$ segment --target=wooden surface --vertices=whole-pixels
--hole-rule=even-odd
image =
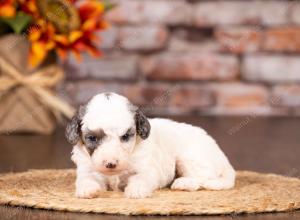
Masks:
[[[251,170],[262,172],[271,172],[300,178],[300,118],[261,118],[255,117],[223,118],[201,117],[197,118],[189,117],[177,117],[176,120],[191,123],[195,125],[199,125],[206,129],[218,142],[236,169]],[[23,171],[30,169],[57,168],[67,168],[74,167],[70,159],[71,146],[65,142],[63,129],[58,129],[54,136],[4,135],[0,136],[0,172]],[[75,213],[55,212],[20,208],[0,207],[0,219],[70,219],[74,220],[79,219],[104,219],[166,219],[166,217],[131,217]],[[300,212],[272,214],[248,215],[241,216],[233,215],[228,216],[198,217],[179,217],[173,216],[167,218],[172,220],[179,219],[214,219],[218,220],[241,219],[249,220],[252,219],[263,220],[275,219],[300,220]]]

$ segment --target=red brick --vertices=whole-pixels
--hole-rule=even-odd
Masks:
[[[69,58],[64,64],[64,68],[68,79],[84,79],[88,78],[93,79],[114,79],[131,80],[135,80],[137,75],[138,59],[136,56],[130,55],[125,56],[117,55],[108,55],[97,59],[86,57],[84,62],[79,62],[73,59],[74,58]]]
[[[254,55],[249,55],[245,57],[243,61],[241,74],[243,78],[252,81],[259,81],[272,83],[277,82],[289,82],[300,81],[300,75],[299,71],[300,67],[300,56],[271,55],[259,54]]]
[[[181,39],[176,37],[172,37],[172,39],[170,39],[168,50],[174,52],[199,52],[203,53],[204,52],[219,52],[220,50],[220,45],[219,43],[215,41],[210,39],[208,40],[202,40],[198,42],[188,41],[190,40],[185,39]]]
[[[194,8],[193,17],[192,21],[194,25],[201,27],[205,27],[225,25],[234,25],[251,24],[257,25],[261,24],[266,25],[280,25],[288,23],[288,10],[290,6],[288,2],[272,1],[204,1],[196,4]]]
[[[261,24],[267,26],[285,25],[289,23],[289,19],[290,7],[292,6],[291,1],[279,1],[275,0],[267,1],[262,0],[257,4],[261,4],[259,9],[261,17]]]
[[[143,105],[155,107],[160,107],[164,106],[165,107],[169,106],[170,100],[170,99],[178,89],[176,84],[156,83],[150,83],[152,84],[147,84],[142,87],[141,88],[141,96],[143,97],[144,101]]]
[[[296,24],[300,24],[300,3],[296,1],[295,0],[293,4],[291,1],[291,8],[290,6],[291,10],[290,8],[291,12],[291,19],[292,23]]]
[[[167,43],[168,37],[168,32],[166,28],[162,26],[155,26],[151,26],[129,27],[125,27],[121,28],[120,33],[120,37],[119,42],[120,48],[127,50],[131,50],[148,51],[161,49],[165,47]]]
[[[211,91],[204,86],[197,86],[190,84],[178,85],[180,84],[155,83],[148,83],[150,84],[138,85],[140,92],[140,96],[144,100],[139,103],[149,108],[147,109],[151,111],[151,108],[161,107],[165,107],[172,111],[177,112],[188,111],[192,111],[196,109],[206,108],[214,104],[214,100]]]
[[[215,103],[214,97],[211,91],[206,86],[196,85],[180,85],[178,84],[173,87],[177,86],[172,95],[170,101],[170,105],[172,108],[187,109],[191,111],[200,110],[200,109],[213,106]]]
[[[294,107],[300,107],[300,85],[295,85],[278,85],[273,87],[272,92],[273,100],[274,100],[271,104],[275,106]]]
[[[216,29],[215,36],[221,46],[221,51],[226,52],[238,53],[253,52],[258,51],[260,48],[262,37],[261,30],[258,28],[224,28],[220,29]]]
[[[100,41],[98,47],[100,49],[112,49],[116,47],[116,45],[119,33],[118,33],[119,31],[117,27],[112,26],[107,29],[107,30],[99,32],[98,35],[100,37]]]
[[[141,62],[141,71],[145,74],[147,78],[151,79],[162,80],[230,80],[236,78],[239,72],[238,61],[236,57],[232,56],[212,54],[201,54],[197,53],[181,54],[172,54],[163,54],[159,56],[154,56],[146,58]]]
[[[211,84],[210,87],[214,93],[216,97],[216,107],[210,110],[212,114],[237,114],[241,115],[246,114],[269,114],[272,110],[268,104],[269,95],[268,91],[264,86],[240,83],[225,83],[221,84]]]
[[[174,29],[172,29],[171,36],[168,49],[170,50],[168,51],[185,52],[219,52],[219,44],[209,35],[211,34],[209,30],[204,31],[201,29],[195,28],[177,27]]]
[[[82,81],[84,82],[71,83],[67,83],[65,87],[74,105],[84,103],[92,97],[92,96],[101,92],[107,92],[109,91],[118,93],[124,95],[135,104],[141,107],[144,112],[151,115],[158,114],[185,114],[206,109],[214,104],[214,98],[211,91],[204,86],[197,86],[190,84],[181,85],[177,84],[159,83],[142,84],[132,83],[102,82],[104,81]]]
[[[67,82],[65,86],[66,90],[66,92],[74,104],[78,105],[79,104],[86,103],[90,98],[99,93],[108,92],[113,92],[126,96],[136,104],[143,104],[143,100],[141,96],[136,94],[140,94],[141,91],[139,85],[138,87],[136,83],[126,83],[122,82],[116,83],[118,82],[112,82],[97,80],[84,80],[86,81],[71,82]]]
[[[257,3],[241,1],[207,1],[203,2],[200,2],[196,4],[194,8],[193,17],[192,21],[194,25],[201,27],[205,27],[221,25],[228,25],[251,24],[259,24],[261,19],[259,10],[259,6]]]
[[[118,2],[118,6],[109,12],[107,16],[108,20],[114,23],[121,24],[131,23],[131,24],[154,23],[161,23],[174,25],[185,24],[189,23],[190,19],[191,11],[190,5],[186,2],[182,0],[155,0],[157,1],[147,0],[143,1],[137,0],[122,0]]]
[[[300,28],[298,27],[287,27],[283,28],[275,28],[266,30],[264,34],[263,49],[267,51],[278,52],[300,52]]]
[[[131,23],[139,23],[141,18],[141,14],[137,12],[141,11],[141,4],[137,1],[125,0],[127,1],[116,1],[116,6],[106,14],[106,19],[110,22],[118,24]]]
[[[262,86],[256,85],[251,85],[240,83],[231,83],[227,84],[217,84],[213,86],[213,88],[217,98],[217,104],[225,107],[234,108],[248,107],[255,106],[259,106],[267,104],[268,93],[266,89]]]
[[[126,96],[135,104],[141,107],[142,110],[149,115],[157,115],[192,114],[206,114],[213,115],[217,114],[226,115],[249,115],[254,117],[257,115],[279,115],[288,114],[289,107],[293,108],[294,112],[298,111],[300,104],[300,89],[299,85],[281,85],[275,86],[272,90],[272,96],[270,96],[268,89],[262,85],[239,83],[213,83],[204,85],[202,84],[198,85],[191,83],[179,83],[174,84],[157,82],[151,83],[128,83],[99,81],[95,81],[70,82],[66,83],[62,92],[67,94],[62,95],[66,100],[70,100],[75,105],[84,103],[97,93],[110,91],[118,93]],[[270,105],[274,106],[273,109]]]

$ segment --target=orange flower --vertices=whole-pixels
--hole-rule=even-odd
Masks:
[[[3,17],[11,17],[15,16],[16,12],[15,4],[15,0],[3,0],[1,1],[0,2],[0,16]]]
[[[28,32],[28,38],[31,43],[31,45],[29,53],[29,61],[30,65],[34,67],[39,65],[46,57],[49,52],[55,48],[56,44],[54,40],[55,32],[55,30],[52,24],[47,22],[43,20],[39,20],[36,25],[32,26],[31,27]]]
[[[36,3],[36,1],[34,0],[18,0],[18,1],[20,5],[20,10],[34,17],[34,18],[38,18],[40,17]]]
[[[80,29],[76,32],[70,34],[69,42],[70,44],[69,46],[72,52],[74,53],[78,60],[80,60],[80,52],[87,51],[90,55],[95,56],[100,56],[101,53],[94,44],[99,40],[94,33],[96,31],[102,30],[108,27],[107,23],[103,21],[103,16],[105,8],[103,3],[95,0],[91,0],[83,3],[79,6],[79,14],[81,21],[81,25]]]
[[[58,27],[56,23],[49,22],[41,16],[36,24],[29,33],[29,41],[31,42],[31,46],[29,60],[31,65],[35,67],[40,64],[51,50],[55,50],[58,55],[64,60],[69,52],[73,53],[78,60],[81,60],[81,52],[87,52],[93,56],[97,56],[102,55],[95,45],[98,40],[94,32],[105,29],[107,25],[103,20],[103,16],[105,8],[103,3],[95,0],[87,0],[80,4],[77,9],[80,22],[76,25],[76,29],[68,29],[61,32],[61,27]],[[34,17],[39,17],[38,11],[32,10],[32,12]],[[70,7],[75,7],[75,1],[70,1]],[[21,0],[28,2],[34,2],[37,0]]]

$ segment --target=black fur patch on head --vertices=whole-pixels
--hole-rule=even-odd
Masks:
[[[104,93],[104,94],[108,101],[112,95],[111,93],[107,92],[108,93]]]
[[[85,106],[80,106],[78,111],[77,112],[72,118],[70,122],[68,123],[65,131],[65,135],[67,139],[68,142],[73,145],[78,144],[76,143],[80,140],[81,132],[81,123],[82,119],[85,114],[86,110],[86,106],[84,105]]]
[[[96,149],[102,142],[103,140],[106,136],[105,131],[104,133],[103,129],[98,129],[93,131],[89,130],[86,130],[82,131],[82,140],[89,154],[92,155],[93,153]]]
[[[137,109],[135,113],[135,117],[136,129],[138,135],[143,139],[149,138],[148,137],[150,133],[151,127],[151,126],[147,118],[143,113],[141,110]]]

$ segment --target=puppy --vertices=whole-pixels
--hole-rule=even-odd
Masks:
[[[66,136],[68,141],[73,144],[72,159],[77,166],[76,191],[76,196],[80,198],[95,198],[99,192],[109,190],[124,190],[126,198],[143,198],[151,196],[154,190],[171,185],[171,189],[193,191],[200,189],[220,190],[233,188],[235,181],[235,171],[213,138],[208,135],[203,129],[187,124],[159,118],[149,119],[136,107],[129,102],[127,98],[114,93],[103,93],[95,96],[85,105],[80,107],[78,111],[66,128]]]

